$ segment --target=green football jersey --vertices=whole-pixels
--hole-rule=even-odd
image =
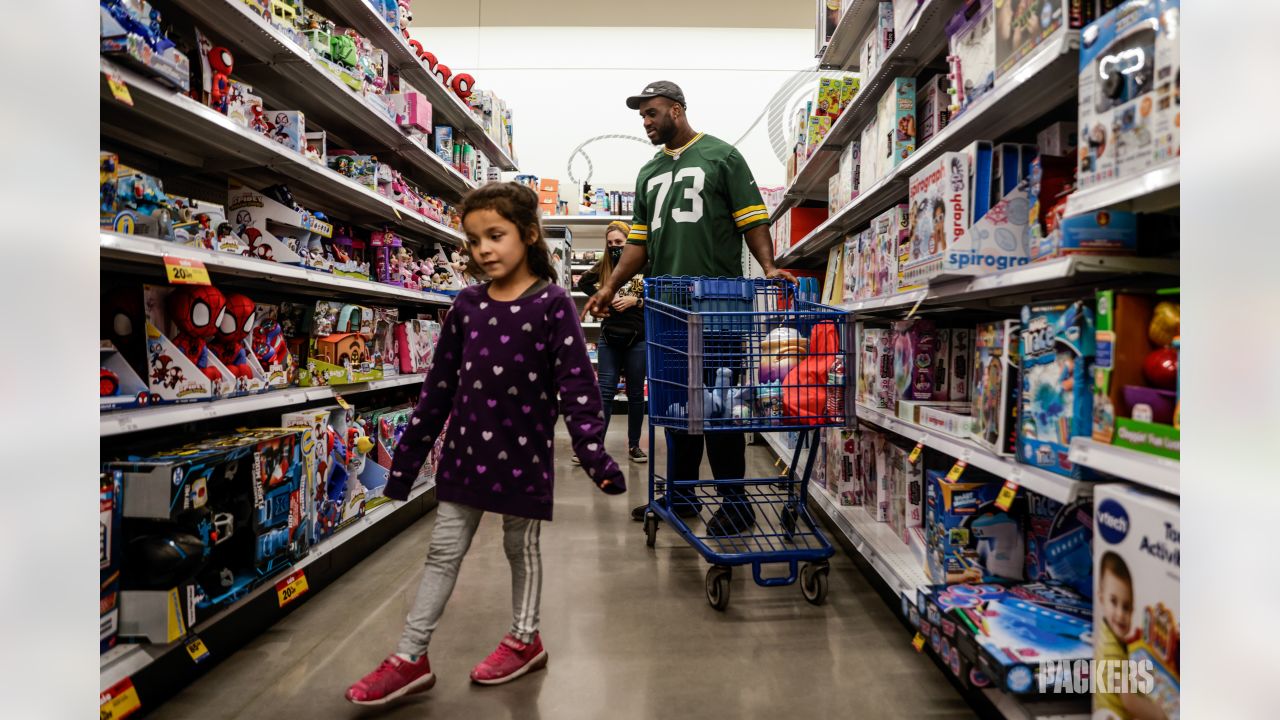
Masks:
[[[652,277],[667,275],[738,277],[742,275],[743,233],[756,226],[768,223],[768,214],[754,179],[742,155],[730,145],[709,135],[700,134],[679,150],[662,149],[640,171],[637,182],[632,225],[627,243],[646,246]]]

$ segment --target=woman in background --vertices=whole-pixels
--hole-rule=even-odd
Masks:
[[[645,463],[649,458],[640,445],[645,409],[646,352],[643,301],[643,275],[638,275],[617,293],[612,305],[613,312],[602,321],[598,346],[598,380],[604,408],[606,431],[611,419],[613,401],[620,374],[625,378],[628,407],[628,457],[632,462]],[[605,256],[580,278],[577,289],[589,295],[595,294],[600,279],[609,277],[620,257],[630,228],[626,222],[614,221],[607,227]]]

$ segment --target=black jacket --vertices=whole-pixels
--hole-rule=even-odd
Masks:
[[[644,340],[644,312],[642,307],[634,307],[622,312],[612,311],[610,315],[602,320],[601,336],[607,333],[611,336],[624,335],[634,333],[637,340]],[[601,263],[597,262],[593,267],[582,275],[576,287],[581,292],[591,295],[597,291],[600,278]],[[618,295],[630,295],[643,296],[642,291],[631,291],[632,287],[639,288],[642,275],[638,275],[623,289],[619,290]]]

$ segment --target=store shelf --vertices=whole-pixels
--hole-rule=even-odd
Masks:
[[[850,6],[843,14],[825,50],[818,57],[819,68],[827,69],[859,70],[860,49],[859,42],[876,17],[878,4],[877,0],[848,0]]]
[[[944,453],[958,460],[963,460],[970,466],[989,472],[1003,479],[1015,481],[1022,488],[1066,504],[1088,491],[1089,483],[1066,477],[1017,462],[1011,458],[1001,457],[973,441],[954,437],[914,423],[909,423],[881,410],[858,405],[855,411],[859,419]]]
[[[785,463],[792,463],[795,453],[795,448],[789,447],[785,444],[784,439],[789,433],[773,432],[762,432],[755,435],[762,439],[768,445],[775,455]]]
[[[930,583],[919,561],[910,549],[888,524],[874,521],[862,507],[847,507],[839,505],[837,500],[823,487],[811,482],[809,495],[832,523],[838,528],[897,596],[915,597],[917,589]]]
[[[151,237],[121,234],[108,231],[100,231],[100,256],[105,259],[162,268],[165,256],[199,261],[212,273],[263,280],[275,284],[291,285],[312,295],[333,294],[363,298],[449,305],[453,301],[451,296],[439,293],[419,291],[370,281],[344,277],[302,267],[183,245]]]
[[[1072,438],[1069,456],[1070,461],[1110,475],[1176,496],[1180,496],[1180,465],[1179,461],[1082,437]]]
[[[281,408],[319,400],[332,398],[336,395],[347,396],[372,391],[422,383],[426,373],[416,373],[367,382],[323,387],[293,387],[252,395],[213,401],[160,405],[102,413],[100,419],[100,436],[103,437],[173,426],[276,408]]]
[[[1020,305],[1033,294],[1074,288],[1090,290],[1108,279],[1144,274],[1177,276],[1180,264],[1177,259],[1092,256],[1070,256],[995,273],[979,275],[953,275],[937,277],[925,287],[881,297],[845,302],[841,307],[854,312],[886,311],[912,308],[918,305],[941,305],[963,303],[998,297],[1003,305]]]
[[[462,233],[399,205],[374,191],[230,120],[224,115],[188,97],[101,58],[101,110],[103,135],[134,145],[197,171],[229,175],[251,187],[260,188],[286,180],[296,200],[305,206],[360,224],[380,228],[386,226],[408,233],[461,246]],[[116,101],[106,83],[108,73],[122,78],[130,90],[133,106]]]
[[[850,104],[835,121],[821,143],[813,152],[805,165],[800,168],[778,207],[770,216],[775,220],[787,210],[807,200],[827,200],[829,178],[837,172],[840,152],[849,143],[857,139],[859,134],[876,112],[878,100],[896,76],[916,77],[946,43],[945,26],[956,4],[953,0],[930,0],[918,8],[910,24],[887,53],[880,67],[871,75],[862,77],[860,88]],[[849,11],[850,15],[864,6],[875,7],[876,3],[863,2]]]
[[[390,64],[399,71],[402,79],[424,94],[432,105],[433,121],[437,124],[447,124],[455,129],[455,133],[463,135],[496,166],[505,171],[517,171],[517,166],[513,159],[486,133],[470,108],[437,78],[418,58],[406,39],[384,22],[380,14],[364,0],[320,0],[312,3],[324,13],[355,29],[358,33],[369,39],[373,46],[385,50]]]
[[[366,534],[371,530],[381,530],[400,510],[416,504],[435,488],[434,477],[411,491],[405,503],[388,502],[369,510],[362,518],[314,546],[306,556],[288,570],[307,570],[315,566],[316,570],[307,572],[309,584],[315,590],[333,577],[323,578],[325,574],[340,575],[347,567],[338,568],[335,574],[330,561],[337,551],[358,540],[367,540]],[[187,667],[196,667],[185,654],[183,641],[163,645],[122,643],[100,657],[100,690],[104,690],[122,680],[139,674],[157,662],[181,653]],[[209,631],[220,622],[233,617],[239,611],[264,599],[270,602],[275,586],[269,582],[250,591],[247,595],[206,621],[192,628],[189,635],[202,637],[211,651],[215,649],[215,642]],[[280,618],[293,608],[276,608],[274,614]],[[144,706],[147,699],[143,693]]]
[[[587,322],[582,322],[581,324],[582,328],[587,329],[596,329],[600,328],[602,323],[597,321],[589,321]]]
[[[616,221],[629,223],[632,218],[630,215],[555,215],[541,217],[542,225],[567,226],[581,225],[594,226],[604,226]]]
[[[400,170],[453,199],[476,185],[431,151],[408,136],[396,123],[361,94],[353,90],[312,57],[311,53],[241,0],[173,0],[197,20],[205,31],[225,37],[236,58],[235,76],[247,80],[270,110],[295,109],[305,112],[309,127],[313,124],[331,134],[328,142],[383,156],[389,153],[408,165]]]
[[[805,258],[825,251],[850,231],[862,226],[893,204],[907,199],[910,176],[947,151],[959,151],[976,139],[995,140],[1043,115],[1048,110],[1075,98],[1076,92],[1075,78],[1079,32],[1063,28],[1058,31],[1021,65],[997,79],[994,88],[986,97],[957,117],[886,176],[861,192],[853,201],[776,259],[780,266],[787,267]]]
[[[1138,176],[1109,182],[1073,192],[1067,199],[1066,216],[1072,216],[1107,208],[1150,212],[1178,206],[1180,202],[1180,158],[1175,158]]]

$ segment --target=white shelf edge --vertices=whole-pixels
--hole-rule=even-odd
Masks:
[[[860,507],[848,507],[839,505],[826,489],[810,482],[810,495],[865,559],[898,597],[905,595],[913,599],[920,587],[929,584],[928,579],[911,549],[895,535],[888,524],[875,521]]]
[[[412,290],[380,283],[339,276],[308,268],[199,248],[150,237],[100,231],[100,250],[106,250],[111,258],[150,263],[160,263],[167,256],[200,261],[208,268],[242,276],[306,285],[328,287],[354,292],[374,298],[445,304],[452,304],[452,297],[439,293]]]
[[[856,414],[859,419],[932,448],[1003,479],[1012,480],[1023,488],[1062,503],[1071,502],[1084,492],[1089,483],[1052,473],[1035,467],[1019,463],[1014,459],[1000,456],[970,440],[955,437],[903,420],[884,411],[856,404]]]
[[[248,413],[275,408],[282,408],[341,395],[345,396],[388,388],[421,383],[426,373],[415,373],[361,383],[316,387],[293,387],[247,396],[210,401],[163,405],[104,412],[100,415],[100,437],[105,437]]]
[[[810,248],[831,231],[843,232],[851,228],[841,227],[858,211],[865,210],[867,206],[884,206],[886,198],[877,196],[897,181],[909,179],[910,175],[947,148],[952,137],[962,132],[970,125],[978,123],[988,115],[1000,111],[1000,101],[1016,89],[1032,81],[1043,71],[1049,68],[1060,56],[1074,48],[1078,42],[1078,32],[1065,27],[1056,31],[1057,37],[1045,43],[1019,66],[997,79],[994,89],[973,106],[948,123],[946,127],[918,148],[899,165],[853,199],[797,243],[775,258],[775,262],[783,266],[794,258],[818,252]]]
[[[1129,178],[1111,181],[1091,187],[1077,190],[1068,197],[1065,215],[1072,216],[1120,205],[1136,200],[1148,195],[1180,185],[1180,158],[1174,158],[1139,175]]]
[[[873,11],[879,4],[874,0],[849,0],[852,4],[841,16],[838,23],[826,48],[818,56],[818,68],[829,69],[838,68],[851,71],[856,71],[860,68],[857,61],[860,48],[856,47],[857,42],[861,39],[868,23],[874,15]],[[850,46],[846,52],[842,46],[846,44]],[[841,55],[838,59],[834,56],[838,51]]]
[[[1091,438],[1077,437],[1072,439],[1069,455],[1071,461],[1128,481],[1180,497],[1180,465],[1179,461],[1140,451],[1096,441]]]
[[[794,448],[789,448],[783,443],[782,438],[786,433],[776,432],[758,432],[757,436],[762,437],[777,457],[785,463],[791,463],[794,453]]]
[[[120,681],[140,671],[181,642],[161,645],[149,644],[121,643],[100,657],[100,689],[105,690]],[[312,547],[306,556],[295,564],[288,567],[288,571],[303,569],[335,550],[368,528],[379,522],[401,503],[388,502],[369,510],[363,517]],[[267,581],[204,622],[190,629],[190,634],[196,635],[241,607],[246,603],[275,586]],[[406,503],[414,501],[435,487],[435,479],[431,477],[421,485],[411,490]],[[287,573],[281,570],[280,577]]]

